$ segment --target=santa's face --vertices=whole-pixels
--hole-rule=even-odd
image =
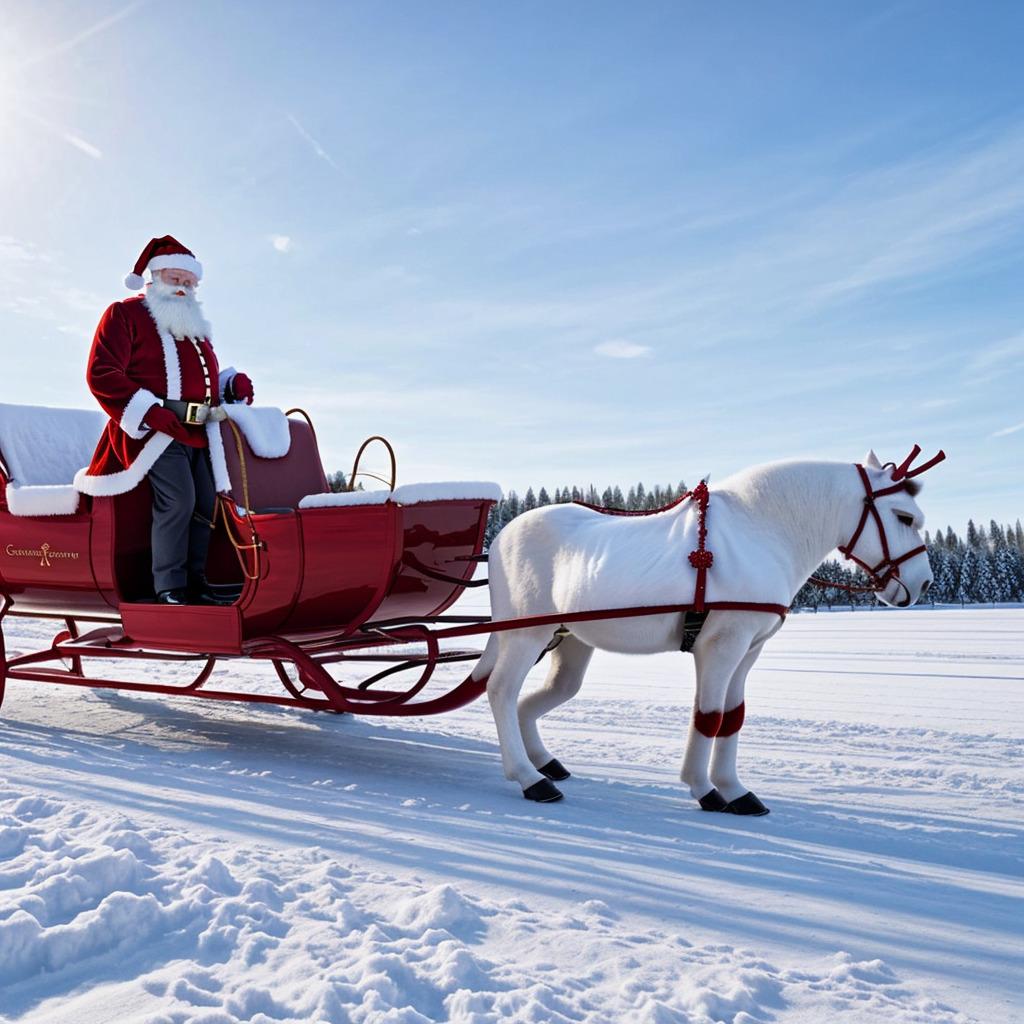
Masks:
[[[170,268],[166,268],[155,271],[154,280],[158,280],[169,288],[174,295],[184,297],[191,293],[198,286],[198,277],[190,271]]]
[[[198,278],[189,271],[174,269],[161,269],[153,272],[153,279],[147,289],[146,302],[159,327],[168,330],[176,337],[209,337],[210,329],[195,294]]]

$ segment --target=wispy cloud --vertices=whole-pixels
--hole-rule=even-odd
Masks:
[[[96,160],[101,160],[103,157],[102,151],[97,147],[70,132],[64,132],[61,136],[63,140],[86,155]]]
[[[76,133],[68,130],[37,114],[21,108],[18,113],[45,129],[53,135],[84,154],[95,160],[103,160],[103,154],[101,150],[91,143],[83,139]]]
[[[289,113],[286,117],[302,138],[310,145],[317,157],[323,160],[333,168],[337,170],[339,166],[323,147],[306,129],[293,114]]]
[[[286,235],[272,235],[270,238],[273,248],[280,253],[287,253],[291,251],[293,247],[293,242],[291,237]]]
[[[1024,422],[1020,422],[1020,423],[998,430],[990,434],[990,438],[1004,437],[1024,430]]]
[[[23,263],[50,262],[52,257],[32,244],[11,236],[0,236],[0,263]]]
[[[15,66],[14,71],[21,71],[54,57],[65,54],[74,49],[90,38],[106,30],[129,16],[145,4],[149,0],[136,0],[116,12],[102,19],[68,39],[62,42],[30,55]]]
[[[619,359],[634,359],[649,355],[653,351],[650,347],[623,340],[611,340],[596,345],[593,350],[596,354],[610,358]]]
[[[974,353],[969,363],[969,368],[973,370],[988,370],[1008,360],[1024,359],[1024,331],[989,344]]]

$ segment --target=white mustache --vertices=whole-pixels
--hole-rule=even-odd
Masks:
[[[153,282],[150,287],[159,298],[193,298],[195,293],[193,285],[169,285],[163,282]]]

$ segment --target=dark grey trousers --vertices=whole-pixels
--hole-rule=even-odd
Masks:
[[[204,572],[211,534],[216,495],[208,451],[172,441],[150,470],[148,476],[153,492],[153,515],[151,541],[154,584],[155,592],[186,587],[188,575]]]

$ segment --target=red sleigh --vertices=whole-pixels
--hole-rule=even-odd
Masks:
[[[479,652],[440,649],[437,623],[474,624],[481,619],[443,615],[469,582],[481,553],[488,511],[500,493],[494,484],[393,485],[390,491],[330,493],[310,420],[297,409],[288,414],[289,447],[282,458],[260,458],[231,420],[220,425],[232,489],[218,498],[218,516],[207,569],[210,580],[237,599],[224,607],[172,607],[153,603],[150,558],[151,495],[146,481],[128,493],[111,497],[79,496],[70,485],[71,467],[87,464],[102,418],[91,412],[0,406],[0,703],[7,679],[140,691],[383,715],[429,714],[458,707],[481,695],[486,682],[467,679],[447,692],[417,700],[438,664],[475,659]],[[107,679],[87,671],[97,659],[196,663],[196,676],[185,685]],[[206,686],[217,664],[239,659],[269,660],[287,693],[272,695]],[[7,658],[3,637],[4,619],[21,616],[62,620],[63,626],[47,649]],[[355,686],[339,682],[328,668],[350,662],[382,662],[383,669]],[[415,672],[415,682],[400,689],[379,682],[404,671]],[[38,468],[40,450],[61,467]]]

